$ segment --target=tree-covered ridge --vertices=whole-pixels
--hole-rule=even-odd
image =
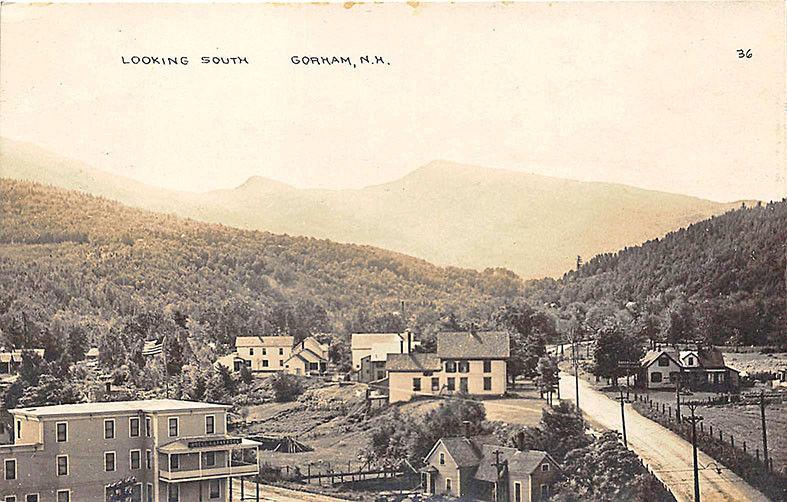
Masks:
[[[25,182],[0,180],[0,330],[7,344],[22,345],[23,340],[45,331],[63,333],[76,329],[87,331],[92,343],[118,325],[144,336],[187,327],[190,335],[227,345],[238,335],[289,332],[297,336],[323,331],[350,332],[412,328],[428,334],[439,328],[443,319],[488,319],[493,311],[508,299],[521,295],[523,284],[515,274],[504,269],[471,270],[434,266],[424,261],[377,248],[254,231],[247,231],[128,208],[101,198]],[[396,314],[402,300],[406,301],[406,319]]]
[[[530,283],[525,296],[534,303],[549,305],[565,314],[570,312],[597,318],[633,315],[643,333],[652,338],[661,329],[661,335],[669,341],[702,337],[710,343],[759,344],[785,344],[785,278],[787,247],[787,201],[782,201],[737,209],[667,234],[664,238],[651,241],[613,253],[598,255],[557,280],[543,280]]]

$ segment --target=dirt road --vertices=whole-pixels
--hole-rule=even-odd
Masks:
[[[259,484],[259,502],[286,502],[293,501],[316,502],[345,502],[345,499],[341,499],[307,492],[293,490],[267,485]],[[244,486],[245,491],[243,499],[241,499],[240,480],[234,480],[233,487],[233,502],[257,502],[257,496],[255,484],[251,482],[246,482]]]
[[[656,475],[668,486],[679,501],[694,501],[692,445],[667,429],[637,413],[629,404],[625,408],[628,446],[639,455]],[[725,467],[718,473],[712,458],[700,452],[699,456],[700,472],[700,490],[702,502],[741,502],[745,501],[768,502],[767,498]],[[612,430],[621,430],[621,418],[619,402],[613,401],[603,394],[592,389],[588,383],[580,379],[580,406],[587,419],[591,422]],[[560,389],[562,398],[575,401],[575,384],[573,376],[561,373]]]

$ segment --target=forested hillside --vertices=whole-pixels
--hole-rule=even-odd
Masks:
[[[118,363],[139,351],[143,337],[187,332],[191,339],[229,345],[238,335],[290,333],[298,337],[321,331],[347,332],[403,329],[405,325],[427,334],[457,319],[488,319],[501,303],[522,293],[523,284],[514,273],[499,268],[482,272],[434,266],[424,261],[367,246],[337,244],[328,241],[236,229],[132,209],[104,199],[26,182],[0,180],[0,328],[3,344],[17,346],[47,345],[61,352],[66,343],[77,352],[95,343],[102,345],[102,359],[107,353],[128,352]],[[399,313],[401,300],[407,301],[405,320]]]
[[[532,303],[550,306],[563,318],[579,318],[584,328],[595,331],[609,318],[631,322],[638,333],[652,339],[676,341],[700,338],[712,343],[783,345],[787,342],[785,292],[785,257],[787,253],[787,202],[783,201],[734,210],[670,233],[664,237],[614,253],[598,255],[558,280],[545,280],[529,283],[526,296]]]

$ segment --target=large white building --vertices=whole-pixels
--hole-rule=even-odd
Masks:
[[[13,418],[14,444],[0,446],[2,473],[0,477],[0,502],[96,502],[122,500],[137,502],[220,502],[230,500],[232,480],[256,475],[259,471],[256,453],[259,443],[227,434],[226,421],[228,406],[175,400],[145,400],[61,405],[9,410]],[[130,498],[118,498],[122,492],[130,493]]]

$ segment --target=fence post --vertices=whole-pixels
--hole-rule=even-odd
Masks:
[[[719,430],[719,440],[723,442],[723,434],[722,430]]]
[[[756,455],[756,458],[759,463],[760,457],[759,449],[758,447],[755,451]]]
[[[700,429],[701,433],[704,433],[704,427],[703,422],[700,422]]]
[[[709,433],[712,438],[713,436],[713,426],[711,425],[709,425]]]
[[[734,436],[732,435],[730,435],[730,443],[733,448],[735,447],[734,438]]]
[[[747,445],[745,439],[743,442],[743,452],[746,453],[747,453]]]

